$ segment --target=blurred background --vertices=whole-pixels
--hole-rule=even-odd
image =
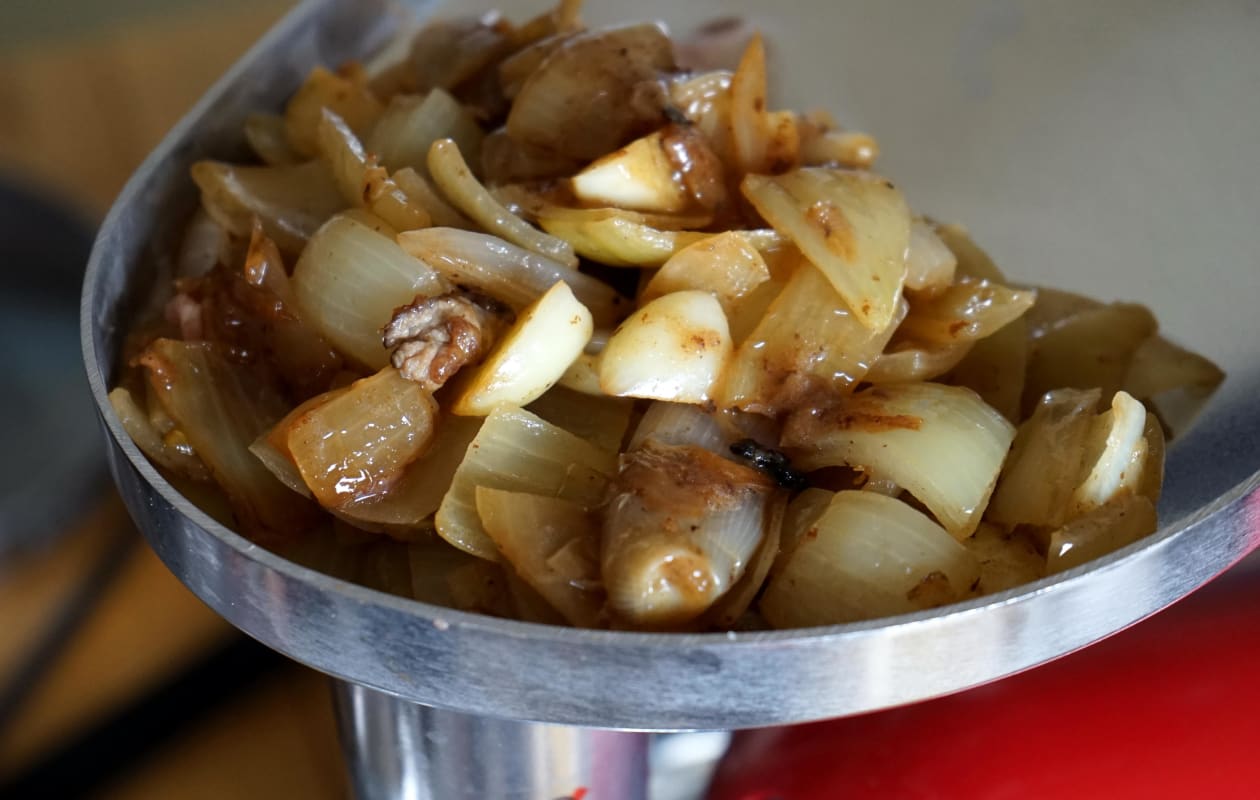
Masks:
[[[0,251],[9,280],[0,314],[10,321],[20,309],[25,323],[0,326],[0,348],[20,362],[18,374],[6,374],[4,441],[16,447],[0,475],[0,797],[23,797],[192,798],[343,797],[344,787],[326,684],[319,676],[283,662],[240,638],[177,582],[138,539],[105,476],[77,349],[77,288],[92,233],[129,174],[182,114],[291,4],[277,0],[111,0],[5,0],[0,8]],[[68,425],[58,402],[32,401],[50,389],[80,414]],[[39,353],[39,363],[25,364],[22,353]]]

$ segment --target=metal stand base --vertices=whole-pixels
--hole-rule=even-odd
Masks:
[[[355,797],[359,800],[552,800],[585,794],[594,800],[647,800],[649,734],[501,720],[426,707],[350,683],[332,681],[339,731]]]

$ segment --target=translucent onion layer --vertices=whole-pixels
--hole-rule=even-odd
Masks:
[[[958,600],[970,593],[980,574],[976,558],[931,519],[903,502],[877,493],[845,491],[838,493],[795,548],[781,570],[771,578],[760,603],[761,613],[776,627],[807,627],[842,623],[909,612]]]
[[[480,486],[562,498],[589,509],[601,503],[608,484],[616,469],[616,454],[597,447],[525,410],[501,406],[488,416],[455,474],[435,518],[438,533],[451,544],[479,557],[492,560],[497,559],[497,550],[483,529],[476,511],[475,489]]]
[[[852,466],[892,480],[920,500],[952,535],[961,539],[973,533],[983,513],[1014,435],[1014,427],[970,390],[931,383],[876,386],[854,394],[832,409],[795,412],[784,427],[783,444],[798,454],[796,465],[805,469],[842,465]]]

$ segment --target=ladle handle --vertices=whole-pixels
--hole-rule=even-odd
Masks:
[[[420,705],[351,683],[333,681],[339,731],[356,800],[554,800],[585,797],[589,800],[647,800],[649,735],[560,725],[516,722],[437,709]]]

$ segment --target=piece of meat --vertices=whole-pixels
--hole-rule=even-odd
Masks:
[[[383,332],[383,345],[392,351],[391,362],[405,378],[419,383],[429,391],[436,391],[464,365],[477,362],[488,353],[511,312],[492,299],[464,291],[457,291],[433,297],[417,297],[413,303],[397,309]]]

